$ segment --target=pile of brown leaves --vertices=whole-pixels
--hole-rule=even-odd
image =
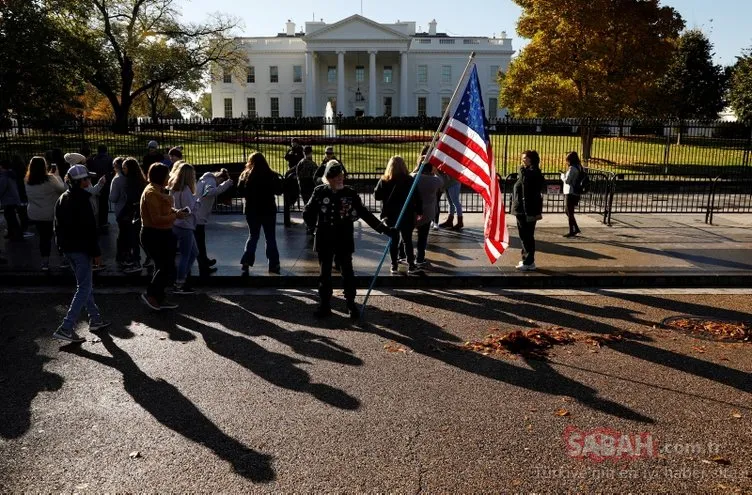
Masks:
[[[568,345],[577,342],[581,342],[600,347],[602,343],[622,340],[619,335],[603,335],[577,334],[559,327],[553,327],[546,329],[533,329],[525,331],[517,330],[501,335],[494,333],[490,334],[483,341],[466,342],[463,347],[487,355],[494,353],[500,353],[538,357],[545,357],[550,349],[557,345]]]
[[[687,317],[681,317],[668,319],[663,322],[665,327],[676,329],[693,336],[703,337],[723,341],[752,342],[752,329],[748,323],[742,322],[732,322],[726,321]]]

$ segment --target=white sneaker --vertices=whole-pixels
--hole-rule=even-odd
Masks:
[[[515,267],[519,270],[522,271],[534,271],[536,270],[536,266],[534,263],[527,265],[521,262]]]
[[[434,230],[439,230],[440,227],[439,227],[438,223],[434,222],[431,222],[431,228]]]

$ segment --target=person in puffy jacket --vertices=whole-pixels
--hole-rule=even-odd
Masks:
[[[534,234],[537,221],[541,219],[543,202],[542,196],[545,185],[545,181],[540,169],[540,157],[536,150],[528,150],[522,153],[522,164],[519,171],[517,180],[513,187],[513,199],[512,210],[516,217],[519,234],[522,245],[522,259],[515,268],[522,271],[532,271],[536,269],[535,260],[535,241]]]
[[[393,230],[382,223],[364,206],[360,197],[354,189],[344,186],[345,169],[337,160],[331,160],[327,165],[323,176],[324,184],[316,187],[304,211],[304,221],[310,227],[315,228],[314,241],[314,248],[318,255],[320,270],[318,289],[320,301],[314,316],[321,318],[331,315],[332,282],[331,277],[333,258],[337,257],[343,279],[344,291],[350,318],[356,320],[360,315],[355,303],[356,285],[352,261],[352,256],[355,249],[353,224],[359,219],[363,220],[372,228],[381,234],[391,234]]]
[[[28,201],[28,215],[31,222],[35,224],[39,237],[39,247],[41,258],[41,268],[44,272],[49,270],[49,261],[53,232],[53,225],[55,206],[60,195],[64,193],[66,189],[64,184],[56,173],[49,169],[46,160],[40,156],[36,156],[31,159],[25,178]]]
[[[174,207],[187,213],[183,218],[176,219],[172,228],[173,232],[177,239],[178,248],[180,253],[177,270],[177,276],[174,294],[190,294],[194,292],[187,283],[188,274],[198,255],[198,248],[195,236],[195,231],[197,219],[196,175],[193,166],[183,161],[177,161],[173,166],[168,184],[168,188],[173,199]]]
[[[566,214],[568,219],[569,231],[564,237],[569,238],[574,237],[581,232],[575,218],[575,209],[580,200],[580,193],[577,189],[577,185],[583,170],[581,162],[577,152],[571,151],[566,155],[567,171],[561,174],[561,179],[564,185],[563,190],[565,197]]]
[[[198,247],[198,255],[199,275],[204,278],[218,269],[215,267],[216,259],[210,259],[207,254],[205,229],[207,224],[217,197],[232,187],[233,183],[229,176],[227,169],[223,168],[218,172],[206,172],[197,183],[196,188],[197,203],[195,236]]]
[[[77,344],[86,340],[76,334],[75,329],[81,310],[85,307],[89,316],[89,331],[95,333],[109,326],[109,322],[104,321],[94,299],[92,279],[93,277],[92,262],[102,257],[98,242],[97,225],[91,202],[91,195],[86,189],[91,186],[91,178],[88,170],[84,165],[78,164],[70,167],[66,175],[66,181],[70,187],[58,198],[54,212],[54,228],[57,244],[67,259],[75,275],[77,288],[67,313],[62,323],[53,334],[53,338]]]

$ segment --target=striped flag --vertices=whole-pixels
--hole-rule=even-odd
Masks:
[[[509,234],[506,226],[504,205],[498,182],[491,145],[486,129],[484,106],[476,67],[473,66],[465,89],[453,115],[444,128],[438,141],[427,161],[443,172],[478,192],[484,198],[485,240],[485,249],[491,263],[495,263],[508,246]]]

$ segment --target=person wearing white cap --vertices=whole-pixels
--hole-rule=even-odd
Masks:
[[[111,324],[103,320],[99,309],[94,300],[92,278],[92,260],[99,260],[101,255],[96,228],[96,221],[90,200],[91,194],[86,190],[91,184],[90,172],[83,164],[75,164],[69,168],[65,179],[69,187],[60,197],[55,205],[54,228],[57,244],[70,264],[76,278],[77,288],[67,313],[62,323],[53,334],[54,338],[68,342],[79,343],[86,340],[75,333],[75,329],[81,310],[85,307],[89,315],[89,331],[95,333],[107,327]]]
[[[147,147],[148,150],[146,155],[144,155],[142,162],[142,168],[144,175],[148,177],[148,171],[151,165],[155,163],[159,163],[163,161],[164,157],[159,151],[159,146],[157,142],[153,140],[148,142]]]

